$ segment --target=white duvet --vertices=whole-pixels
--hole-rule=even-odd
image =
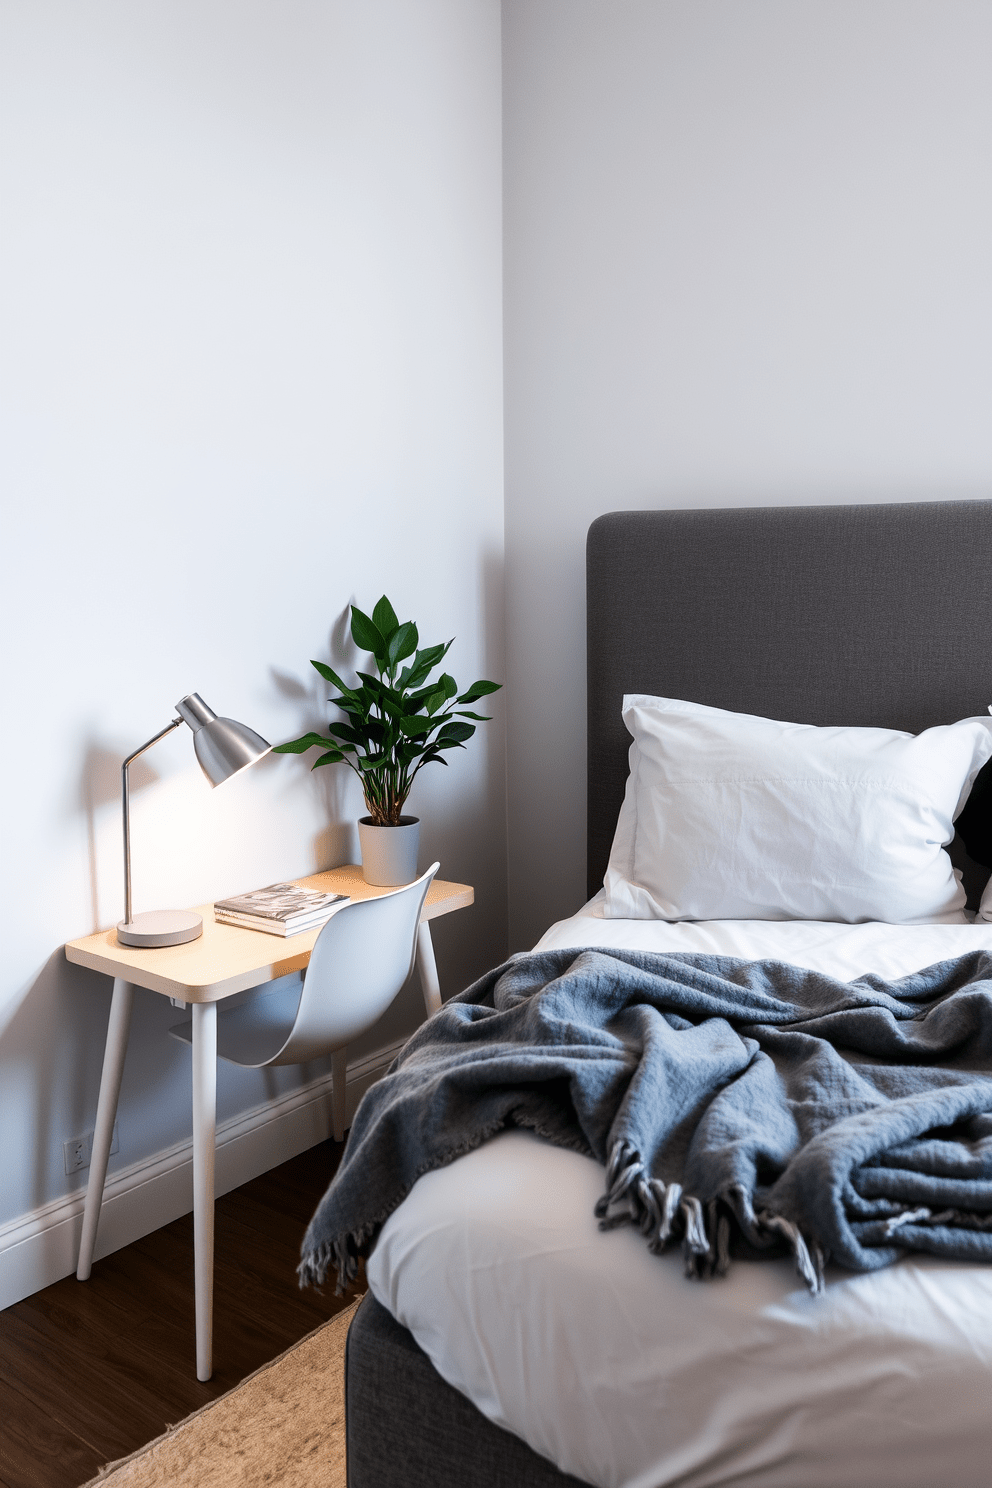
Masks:
[[[650,1255],[640,1235],[627,1227],[601,1233],[592,1212],[604,1184],[600,1165],[519,1132],[509,1131],[443,1170],[425,1175],[385,1225],[367,1268],[372,1293],[413,1335],[441,1374],[489,1417],[578,1479],[613,1488],[930,1488],[985,1488],[992,1480],[992,1268],[913,1257],[870,1277],[830,1271],[825,1295],[810,1298],[787,1260],[734,1264],[728,1277],[704,1284],[683,1279],[680,1254]],[[707,952],[790,961],[847,980],[869,970],[890,978],[980,947],[992,949],[992,924],[897,927],[871,923],[605,921],[595,900],[581,914],[551,927],[539,947],[590,945]]]

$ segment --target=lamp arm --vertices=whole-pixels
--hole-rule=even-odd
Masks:
[[[183,719],[178,717],[125,759],[121,766],[123,837],[125,881],[125,909],[124,924],[132,924],[131,870],[130,865],[129,787],[128,771],[130,764],[157,742],[177,727],[181,726]]]

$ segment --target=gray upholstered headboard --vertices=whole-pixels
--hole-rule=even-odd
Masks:
[[[622,512],[595,520],[587,541],[588,723],[588,892],[601,886],[624,789],[629,739],[619,713],[624,692],[644,692],[802,723],[887,726],[913,732],[985,711],[992,698],[992,501]],[[951,854],[963,869],[971,900],[989,874],[967,861],[958,842]]]

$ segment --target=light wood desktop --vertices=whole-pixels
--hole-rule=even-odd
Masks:
[[[144,948],[120,945],[113,929],[66,943],[67,960],[115,978],[97,1111],[77,1273],[81,1281],[90,1275],[128,1037],[135,985],[153,990],[181,1005],[192,1004],[194,1246],[197,1378],[206,1381],[212,1374],[213,1215],[216,1118],[217,1001],[307,967],[319,929],[286,938],[215,922],[212,903],[196,907],[203,920],[203,935],[196,940],[172,947]],[[439,1009],[442,1003],[428,921],[474,903],[473,887],[434,879],[430,887],[419,926],[416,961],[428,1016]],[[348,865],[296,880],[301,885],[362,900],[389,891],[365,884],[360,866]]]

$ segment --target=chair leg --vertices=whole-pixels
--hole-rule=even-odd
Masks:
[[[340,1142],[344,1140],[346,1112],[347,1048],[344,1047],[332,1053],[332,1109],[333,1133],[335,1141]]]

